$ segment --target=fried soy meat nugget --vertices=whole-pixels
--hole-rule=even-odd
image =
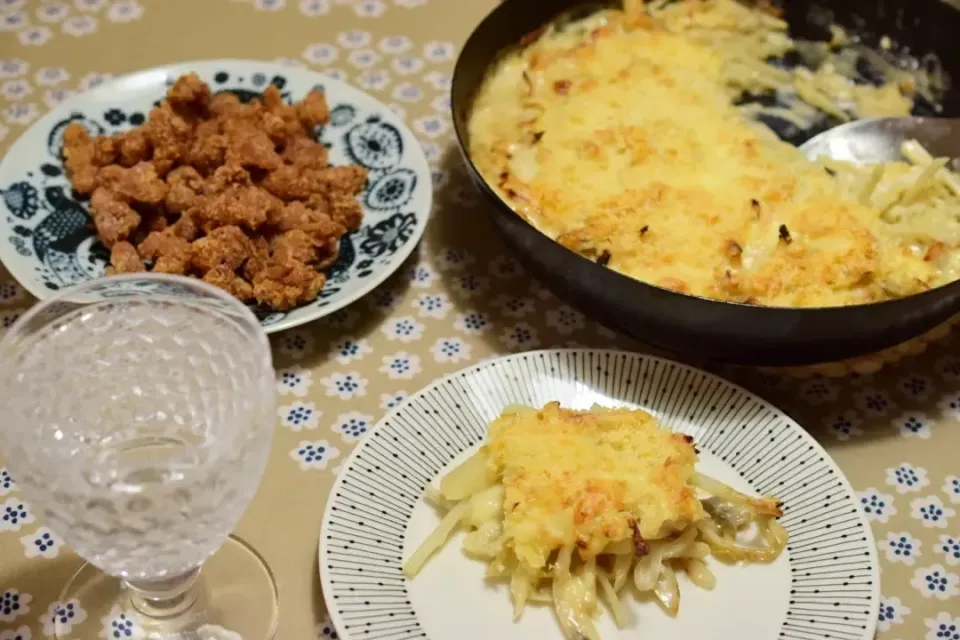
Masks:
[[[212,96],[210,88],[194,73],[181,75],[167,92],[167,101],[178,114],[188,119],[202,118],[207,115]]]
[[[118,135],[113,137],[115,149],[116,162],[125,167],[131,167],[139,163],[149,159],[152,149],[149,139],[143,129],[139,128]]]
[[[253,288],[254,296],[259,303],[279,311],[288,310],[316,299],[326,280],[325,275],[300,262],[294,261],[281,262],[274,260],[256,277]]]
[[[260,128],[269,135],[274,142],[281,145],[294,138],[307,136],[307,132],[300,120],[296,107],[288,104],[284,101],[278,88],[274,85],[270,85],[263,93],[263,108],[260,114],[259,123]]]
[[[196,169],[190,166],[183,165],[171,171],[166,177],[167,192],[165,199],[165,205],[168,212],[173,213],[181,213],[197,205],[202,192],[205,180]]]
[[[237,95],[231,92],[222,92],[213,96],[208,107],[211,114],[217,118],[223,118],[237,113],[244,110],[247,107],[242,103]]]
[[[318,126],[325,124],[329,121],[329,108],[324,93],[318,90],[314,90],[307,94],[296,106],[298,116],[301,122],[308,130],[312,130]]]
[[[245,280],[237,275],[228,265],[218,265],[206,272],[202,279],[206,282],[220,288],[243,302],[247,302],[253,298],[253,286]]]
[[[221,133],[203,133],[198,126],[193,142],[186,155],[185,162],[204,175],[210,175],[219,167],[223,165],[228,144],[227,136]]]
[[[203,186],[203,193],[206,195],[218,195],[232,187],[239,186],[248,186],[252,185],[252,180],[247,170],[238,165],[229,164],[218,167],[215,171],[205,182]]]
[[[137,250],[131,243],[124,241],[119,241],[112,247],[108,275],[141,272],[145,271],[145,267],[141,258]]]
[[[147,122],[144,126],[144,131],[153,148],[152,161],[159,175],[163,176],[185,157],[190,145],[192,132],[192,127],[165,102],[151,111]]]
[[[213,230],[209,234],[194,241],[191,247],[191,266],[203,274],[218,266],[225,265],[233,272],[240,267],[251,254],[250,240],[238,226],[224,226]]]
[[[138,247],[138,252],[142,258],[153,262],[152,272],[180,275],[186,274],[189,267],[191,255],[191,246],[189,242],[173,233],[171,227],[162,232],[151,232]]]
[[[274,239],[272,254],[277,261],[284,263],[292,260],[308,264],[314,263],[318,257],[318,247],[319,243],[316,238],[301,229],[293,229],[282,234]]]
[[[157,204],[162,202],[167,194],[167,185],[158,175],[153,164],[149,162],[141,162],[128,169],[119,165],[110,165],[100,169],[97,178],[99,185],[112,191],[121,198],[131,201],[146,204]]]
[[[343,193],[334,192],[326,194],[315,194],[309,197],[306,202],[307,206],[318,211],[324,212],[334,221],[341,225],[349,232],[357,231],[362,223],[363,212],[362,207],[356,197]]]
[[[97,162],[97,145],[85,127],[79,123],[72,123],[65,128],[63,138],[63,155],[66,169],[73,188],[76,192],[84,195],[92,193],[97,186],[97,175],[99,166]]]
[[[291,140],[287,143],[282,154],[283,161],[299,169],[324,169],[328,167],[328,150],[324,145],[310,138],[300,137]]]
[[[97,187],[91,197],[91,214],[98,234],[106,247],[112,249],[118,242],[127,240],[140,224],[141,218],[137,212],[108,189]]]
[[[270,224],[279,232],[283,233],[294,230],[302,230],[311,236],[319,243],[324,243],[332,237],[339,239],[346,231],[344,227],[331,219],[326,213],[310,208],[300,201],[294,201],[285,206],[269,219]]]
[[[224,124],[224,131],[226,138],[225,162],[230,165],[261,169],[267,171],[274,170],[282,164],[282,160],[276,151],[275,143],[266,133],[254,124],[241,120],[227,120]]]
[[[258,187],[234,187],[206,200],[204,204],[190,211],[203,229],[208,231],[225,226],[241,226],[250,231],[257,231],[283,204]]]
[[[251,240],[251,252],[249,257],[243,266],[242,270],[244,278],[253,283],[261,273],[266,269],[270,262],[271,256],[271,252],[269,244],[265,237],[258,235]]]

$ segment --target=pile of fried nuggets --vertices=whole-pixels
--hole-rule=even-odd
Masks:
[[[313,91],[296,104],[286,104],[275,86],[269,85],[260,99],[243,104],[234,93],[213,93],[195,74],[181,76],[142,126],[117,135],[93,137],[77,122],[65,128],[63,148],[66,168],[75,192],[89,197],[92,216],[99,237],[111,251],[110,274],[148,271],[197,276],[246,302],[255,302],[276,310],[287,310],[316,299],[326,280],[321,270],[336,262],[341,236],[360,227],[362,210],[357,198],[368,177],[363,166],[329,166],[326,147],[314,138],[315,129],[328,121],[329,111],[323,92]]]

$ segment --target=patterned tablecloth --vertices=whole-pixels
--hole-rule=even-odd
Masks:
[[[273,455],[259,492],[238,529],[265,556],[280,582],[282,616],[279,639],[336,638],[325,614],[315,559],[322,513],[333,480],[347,454],[387,409],[440,375],[495,354],[541,347],[576,345],[644,349],[617,336],[557,300],[509,257],[479,211],[452,142],[448,92],[457,48],[496,0],[100,0],[48,1],[0,0],[0,150],[5,149],[39,115],[71,94],[98,85],[114,74],[181,60],[224,57],[275,60],[325,71],[367,90],[403,114],[421,141],[435,172],[436,206],[426,237],[406,267],[368,297],[327,319],[274,337],[280,404]],[[880,640],[960,639],[960,342],[950,336],[872,376],[801,380],[745,370],[723,372],[780,405],[816,435],[848,475],[875,530],[883,572]],[[51,637],[55,598],[79,561],[32,513],[0,459],[0,640]],[[0,267],[0,327],[8,327],[32,301]],[[110,619],[85,621],[83,637],[113,638]]]

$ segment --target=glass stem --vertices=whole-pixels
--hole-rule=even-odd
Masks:
[[[131,601],[135,609],[144,616],[154,619],[164,619],[180,616],[194,605],[199,595],[199,583],[200,569],[196,568],[184,574],[170,578],[159,580],[128,580],[124,582],[130,591]]]

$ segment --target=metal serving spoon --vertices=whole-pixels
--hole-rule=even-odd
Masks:
[[[831,157],[837,160],[861,163],[873,163],[902,160],[901,143],[912,139],[918,141],[932,156],[951,158],[951,169],[960,170],[960,118],[895,117],[858,120],[835,127],[810,139],[799,148],[811,160],[824,156]]]

